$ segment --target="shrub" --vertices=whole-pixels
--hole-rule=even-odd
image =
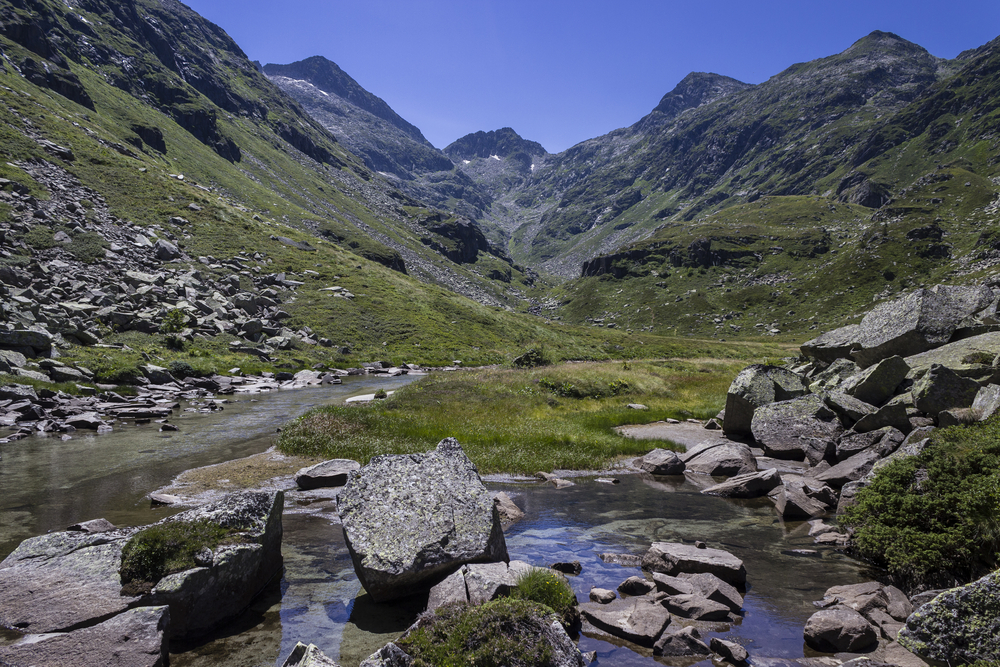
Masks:
[[[440,608],[431,619],[398,642],[401,648],[414,658],[413,667],[447,667],[459,665],[473,667],[546,667],[553,664],[554,658],[552,648],[537,639],[543,627],[547,610],[536,603],[525,600],[502,598],[478,606],[470,607],[457,605]]]
[[[85,263],[93,263],[105,257],[105,250],[109,245],[102,235],[96,232],[83,232],[73,236],[71,242],[66,245],[66,250],[78,260]]]
[[[580,619],[576,596],[563,575],[545,568],[532,568],[518,577],[516,587],[511,591],[510,598],[526,600],[536,602],[550,608],[559,615],[565,627],[574,628],[579,625]]]
[[[854,545],[859,554],[885,569],[903,587],[948,585],[971,580],[995,569],[1000,559],[1000,419],[995,417],[982,424],[961,425],[936,431],[925,451],[919,455],[892,462],[879,471],[872,484],[858,492],[857,502],[846,511],[841,522],[855,528]]]
[[[188,325],[188,316],[181,310],[176,308],[169,311],[163,318],[159,328],[161,332],[166,334],[177,333],[183,330]]]
[[[182,379],[195,376],[196,374],[195,370],[190,363],[182,360],[172,360],[167,366],[170,373],[178,379]]]
[[[385,390],[380,388],[374,394],[374,398],[377,399],[383,399],[387,398],[388,394]]]
[[[194,522],[173,522],[151,526],[136,533],[122,548],[120,574],[124,594],[133,595],[148,592],[166,575],[190,569],[196,566],[194,556],[204,548],[214,549],[230,535],[231,531],[207,520]]]
[[[513,359],[512,364],[515,368],[532,368],[550,364],[543,350],[535,348],[530,348],[521,355]]]

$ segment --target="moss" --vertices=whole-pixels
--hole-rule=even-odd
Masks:
[[[122,548],[120,573],[123,595],[135,595],[149,592],[163,576],[196,567],[195,555],[203,549],[214,549],[229,538],[233,531],[210,521],[204,520],[195,522],[170,522],[151,526],[136,533]]]
[[[538,640],[549,611],[541,605],[530,601],[505,598],[474,607],[450,606],[439,609],[428,624],[417,629],[398,643],[414,660],[414,667],[447,667],[459,665],[473,667],[546,667],[554,664],[554,652],[550,646]]]

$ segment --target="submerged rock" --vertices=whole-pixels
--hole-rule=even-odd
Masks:
[[[477,470],[453,437],[439,442],[435,451],[419,454],[374,457],[369,464],[354,472],[339,497],[338,509],[355,570],[366,591],[378,602],[406,596],[429,588],[432,582],[465,563],[509,561],[499,515],[492,496],[481,481]]]

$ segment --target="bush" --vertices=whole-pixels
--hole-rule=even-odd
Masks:
[[[377,399],[383,399],[387,398],[388,394],[385,390],[380,388],[374,394],[374,398]]]
[[[935,432],[927,448],[920,455],[891,462],[879,471],[872,484],[858,492],[856,503],[847,510],[840,521],[855,528],[854,545],[860,555],[887,569],[891,577],[902,587],[951,585],[972,580],[995,569],[1000,559],[1000,416],[985,423],[951,427]]]
[[[177,333],[183,330],[188,325],[188,316],[181,310],[176,308],[169,311],[163,318],[159,328],[161,332],[166,334]]]
[[[172,360],[167,366],[170,374],[179,379],[183,379],[189,377],[194,377],[196,374],[195,370],[190,363],[182,360]]]
[[[430,620],[397,643],[413,658],[413,667],[467,666],[472,667],[546,667],[553,664],[554,658],[552,648],[538,639],[547,610],[536,603],[524,600],[502,598],[478,606],[470,607],[457,605],[440,608]]]
[[[120,573],[123,594],[132,595],[148,592],[166,575],[190,569],[196,566],[194,556],[204,548],[214,549],[230,535],[231,531],[207,520],[194,522],[173,522],[151,526],[136,533],[122,548]]]
[[[532,368],[547,365],[550,363],[543,350],[535,348],[530,348],[523,354],[513,359],[512,364],[515,368]]]
[[[580,616],[576,596],[564,576],[551,570],[543,568],[532,568],[518,577],[516,586],[511,592],[510,597],[530,601],[536,602],[550,608],[559,615],[565,627],[574,628],[580,624]]]
[[[66,250],[79,261],[86,263],[93,263],[105,257],[105,250],[109,245],[102,235],[96,232],[83,232],[73,236],[71,242],[66,245]]]

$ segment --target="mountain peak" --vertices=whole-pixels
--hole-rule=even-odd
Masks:
[[[480,131],[466,135],[443,149],[444,153],[454,160],[481,158],[488,158],[492,156],[505,157],[518,152],[523,152],[533,156],[544,156],[549,154],[538,142],[525,140],[510,127],[505,127],[498,130],[486,132]]]
[[[654,111],[671,118],[690,108],[694,108],[716,100],[728,94],[752,87],[752,85],[741,82],[733,78],[713,73],[697,72],[691,72],[669,92],[663,97]]]
[[[324,57],[316,55],[290,64],[268,64],[263,67],[263,72],[269,77],[280,77],[306,81],[322,91],[339,97],[385,121],[396,127],[415,140],[429,145],[418,128],[414,126],[401,117],[383,100],[365,89],[335,63]]]

